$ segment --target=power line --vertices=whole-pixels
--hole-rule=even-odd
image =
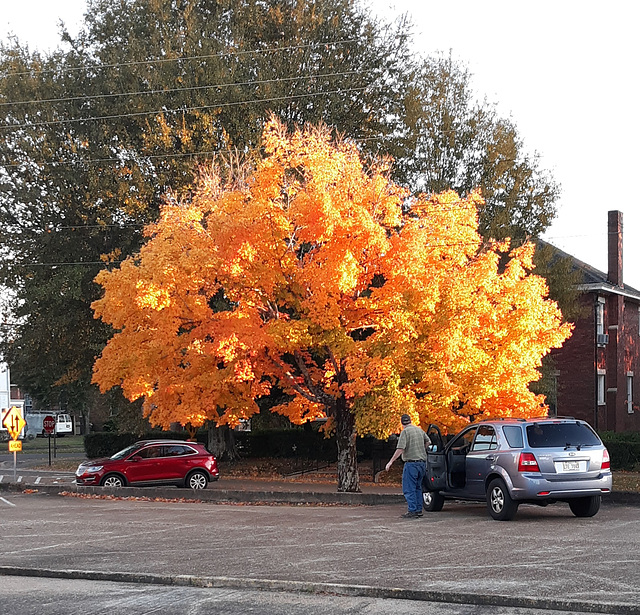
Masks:
[[[55,226],[41,227],[34,227],[22,229],[19,232],[28,232],[41,234],[43,235],[49,233],[57,233],[64,230],[69,230],[73,231],[98,229],[99,230],[108,230],[113,228],[118,229],[130,229],[143,228],[149,224],[153,224],[156,222],[150,222],[146,223],[126,224],[83,224]]]
[[[82,163],[87,164],[99,164],[113,162],[119,162],[124,164],[124,158],[112,157],[110,158],[79,158],[75,160],[37,161],[29,159],[23,162],[7,164],[1,165],[5,168],[17,168],[22,167],[27,164],[35,164],[39,166],[64,166],[77,165]],[[220,148],[213,150],[199,150],[192,152],[176,152],[169,154],[141,154],[138,150],[130,152],[139,156],[141,160],[130,162],[145,162],[150,160],[163,159],[180,158],[202,156],[214,156],[223,152],[233,152],[228,148]],[[351,138],[348,140],[360,143],[381,140],[377,137],[365,137],[361,138]]]
[[[30,160],[23,162],[2,165],[6,168],[18,168],[28,164],[35,164],[39,166],[64,166],[77,165],[81,163],[90,164],[99,164],[113,162],[119,162],[124,163],[123,158],[111,157],[113,158],[103,158],[99,159],[81,158],[74,160],[46,161],[38,161]],[[182,158],[186,157],[203,156],[213,156],[229,149],[223,148],[213,150],[201,150],[194,152],[187,152],[183,153],[177,152],[170,154],[144,155],[137,151],[132,152],[142,157],[138,163],[156,159]]]
[[[173,62],[177,62],[249,55],[266,55],[270,53],[286,52],[315,47],[326,47],[336,45],[340,45],[358,42],[360,39],[345,39],[336,41],[321,41],[305,44],[252,50],[220,52],[213,54],[208,54],[192,56],[183,56],[172,58],[160,58],[153,60],[146,60],[101,64],[87,64],[74,67],[65,67],[50,69],[19,71],[14,72],[10,71],[5,71],[2,76],[19,76],[49,74],[65,71],[70,72],[74,72],[86,70],[100,70],[110,68],[115,68],[146,65],[153,65]],[[397,38],[402,35],[396,35]]]
[[[72,118],[60,120],[54,120],[42,122],[32,122],[20,124],[0,126],[0,129],[5,129],[16,130],[26,128],[35,128],[47,126],[95,121],[137,117],[170,113],[182,113],[189,112],[240,105],[274,102],[285,100],[293,100],[335,94],[345,94],[353,92],[365,91],[366,87],[342,89],[294,95],[282,96],[264,99],[239,101],[173,109],[164,109],[151,111],[88,117],[86,118]]]
[[[5,168],[19,168],[33,163],[39,167],[50,166],[72,166],[80,164],[100,164],[114,162],[119,162],[125,165],[125,156],[120,157],[98,158],[78,158],[74,160],[59,160],[49,161],[28,159],[22,162],[18,162],[1,165]],[[129,160],[133,163],[139,163],[154,160],[203,156],[214,156],[222,152],[229,152],[234,151],[228,148],[219,148],[214,150],[199,150],[191,152],[174,152],[170,154],[143,154],[136,150],[130,150],[122,151],[122,154],[130,153],[139,156],[140,160]],[[363,143],[371,141],[383,141],[387,138],[391,139],[391,135],[382,135],[379,137],[348,137],[346,140],[357,143]],[[501,163],[517,163],[522,161],[516,158],[505,158],[494,161],[496,164]],[[452,133],[457,131],[453,129],[448,131],[441,131],[444,133]]]
[[[279,78],[230,83],[224,83],[168,89],[143,90],[126,92],[92,95],[46,99],[36,99],[21,101],[0,102],[0,107],[19,105],[83,101],[87,101],[108,98],[143,95],[164,94],[169,94],[179,92],[195,91],[218,88],[235,87],[241,87],[251,85],[263,85],[273,83],[279,83],[331,77],[341,77],[356,74],[366,74],[374,71],[374,68],[365,70],[325,73]]]
[[[37,262],[17,263],[13,263],[12,266],[17,267],[47,267],[70,266],[79,266],[84,265],[89,266],[102,265],[106,267],[115,264],[119,264],[125,262],[121,260],[122,261],[88,261],[66,262]]]

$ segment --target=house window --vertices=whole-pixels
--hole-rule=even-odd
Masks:
[[[606,390],[605,385],[605,370],[598,370],[597,379],[597,401],[598,405],[606,405],[606,399],[605,394]]]
[[[627,410],[630,415],[634,412],[633,407],[633,372],[628,372],[626,377],[627,385]]]
[[[600,335],[604,334],[604,298],[598,297],[596,305],[596,334]]]

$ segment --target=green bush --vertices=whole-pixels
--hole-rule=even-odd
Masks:
[[[640,432],[624,432],[620,433],[610,432],[602,432],[600,435],[610,454],[611,468],[614,470],[636,470],[640,465]]]
[[[316,429],[292,428],[288,429],[278,429],[234,432],[235,441],[242,457],[253,458],[291,458],[298,457],[306,459],[333,462],[338,457],[335,437],[325,438],[323,434]],[[187,432],[153,432],[140,436],[128,433],[117,433],[108,431],[92,433],[84,436],[84,448],[89,459],[110,456],[139,440],[156,439],[178,439],[185,440],[189,437]],[[383,456],[391,456],[394,447],[370,437],[357,438],[358,459],[370,459],[375,456],[379,456],[384,448]],[[196,440],[207,445],[207,431],[199,431]]]
[[[270,457],[274,458],[301,457],[308,459],[332,461],[336,458],[336,447],[335,438],[326,438],[319,431],[295,429],[272,430],[241,432],[234,434],[244,456],[258,458]]]
[[[323,433],[315,429],[294,428],[288,429],[255,430],[251,432],[238,432],[234,434],[237,446],[243,457],[255,457],[287,458],[298,457],[307,459],[334,462],[337,458],[337,447],[335,437],[326,438]],[[356,445],[359,460],[370,459],[380,454],[380,450],[384,450],[386,456],[388,448],[393,454],[394,445],[389,449],[389,445],[372,437],[358,437]]]
[[[185,432],[173,432],[163,431],[161,432],[153,432],[140,436],[128,433],[102,432],[91,433],[84,436],[84,446],[86,455],[89,459],[93,459],[103,457],[108,457],[134,443],[140,440],[159,439],[174,439],[185,440],[190,436]]]

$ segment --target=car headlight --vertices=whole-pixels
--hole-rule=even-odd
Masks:
[[[82,473],[95,473],[100,471],[103,467],[104,466],[98,465],[94,465],[92,466],[82,466],[78,469]]]

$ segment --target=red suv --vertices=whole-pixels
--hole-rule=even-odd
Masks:
[[[216,458],[200,443],[171,440],[148,440],[137,442],[108,458],[84,461],[76,470],[76,484],[82,486],[91,486],[100,485],[108,487],[136,486],[173,485],[195,489],[205,489],[209,481],[218,479],[219,475]]]

